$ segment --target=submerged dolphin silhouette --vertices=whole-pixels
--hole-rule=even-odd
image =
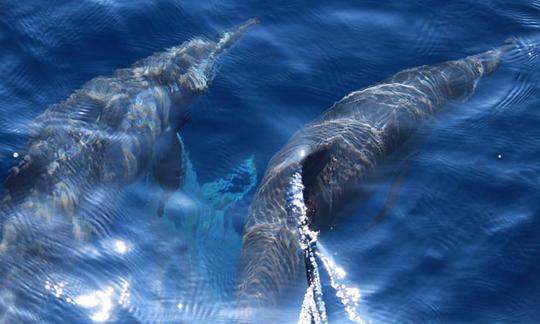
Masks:
[[[348,193],[386,156],[394,151],[411,136],[421,123],[440,110],[449,100],[467,97],[473,93],[478,80],[496,70],[500,65],[502,56],[511,46],[510,45],[465,58],[436,65],[422,66],[402,71],[376,85],[351,93],[335,104],[320,117],[297,132],[289,141],[271,160],[251,206],[244,232],[237,297],[241,307],[266,307],[277,304],[280,296],[288,292],[298,292],[298,283],[305,283],[305,263],[299,243],[298,226],[296,220],[288,219],[286,207],[287,189],[293,173],[300,169],[302,173],[302,181],[305,188],[303,193],[312,230],[324,229],[333,222],[332,213],[339,204],[341,197]]]

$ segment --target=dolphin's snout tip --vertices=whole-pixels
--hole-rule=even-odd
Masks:
[[[245,26],[247,28],[260,23],[260,21],[257,17],[253,17],[249,19],[242,25]]]
[[[248,19],[246,22],[239,26],[235,32],[234,33],[238,35],[242,35],[245,31],[255,25],[259,24],[260,22],[258,18],[255,17]]]
[[[525,66],[530,67],[537,64],[540,62],[538,52],[538,48],[540,48],[540,41],[534,41],[534,40],[522,37],[517,37],[513,36],[505,40],[505,43],[499,48],[502,56],[504,56],[505,63],[512,69],[521,70]]]
[[[241,25],[232,31],[223,33],[215,51],[215,54],[218,54],[222,52],[226,49],[230,47],[239,40],[248,29],[252,26],[259,23],[259,20],[256,18],[251,18]]]

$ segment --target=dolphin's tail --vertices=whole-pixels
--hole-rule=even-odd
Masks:
[[[215,49],[212,54],[216,56],[223,52],[225,50],[230,47],[237,42],[248,29],[259,22],[257,18],[251,18],[243,24],[236,29],[236,30],[223,33],[220,38]]]

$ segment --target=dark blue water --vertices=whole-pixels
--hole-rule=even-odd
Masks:
[[[347,273],[343,283],[359,290],[361,296],[354,311],[363,321],[377,323],[540,323],[540,208],[540,149],[540,100],[539,75],[540,3],[536,1],[258,1],[151,1],[97,0],[45,2],[2,0],[0,6],[0,171],[2,179],[17,161],[12,154],[23,150],[32,120],[52,104],[62,101],[86,81],[159,51],[198,36],[211,38],[255,16],[261,21],[233,48],[219,59],[216,76],[208,90],[195,102],[193,118],[181,133],[192,166],[184,190],[175,194],[163,219],[155,217],[156,196],[145,179],[117,198],[122,207],[108,233],[89,245],[76,265],[69,269],[55,269],[46,282],[28,281],[44,304],[26,309],[10,309],[28,321],[59,322],[206,322],[225,321],[234,291],[242,225],[256,185],[272,155],[299,129],[348,93],[377,82],[402,69],[459,58],[498,46],[511,37],[520,38],[525,48],[491,77],[479,83],[476,93],[467,101],[455,103],[418,133],[401,155],[388,161],[369,193],[348,209],[333,230],[320,236],[321,247]],[[325,298],[330,322],[346,322],[350,315],[323,274]],[[1,294],[2,304],[8,304],[12,295]]]

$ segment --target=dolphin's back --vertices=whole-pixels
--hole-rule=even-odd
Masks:
[[[500,48],[458,60],[450,61],[439,64],[421,66],[401,71],[377,84],[349,94],[331,108],[312,124],[343,118],[350,119],[370,125],[378,129],[389,127],[397,127],[403,130],[414,130],[420,122],[431,116],[444,106],[448,101],[466,98],[473,93],[477,83],[483,76],[490,74],[499,67],[503,51]],[[405,140],[409,133],[395,134],[396,140]]]
[[[289,219],[285,209],[288,183],[293,172],[301,168],[304,187],[304,196],[312,229],[317,230],[323,229],[332,223],[331,215],[341,199],[352,187],[356,185],[384,158],[410,137],[420,124],[442,108],[447,101],[465,98],[473,93],[479,79],[497,69],[500,63],[503,50],[497,49],[480,54],[435,65],[422,66],[402,71],[375,85],[349,94],[316,119],[297,132],[285,146],[271,160],[251,206],[245,229],[240,269],[239,298],[241,303],[258,306],[276,303],[277,297],[294,287],[302,286],[305,266],[298,240],[296,221]]]

